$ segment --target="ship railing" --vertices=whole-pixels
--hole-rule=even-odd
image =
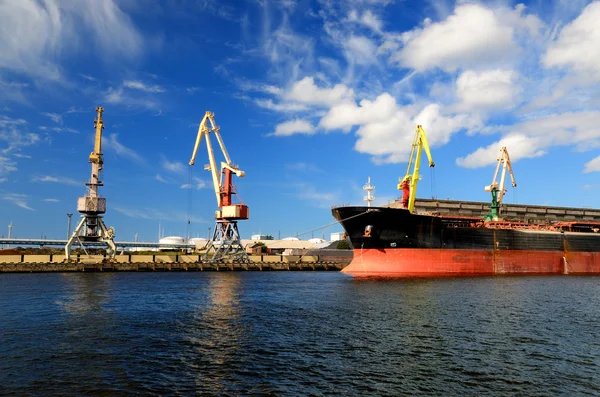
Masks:
[[[331,209],[333,209],[341,207],[346,207],[352,205],[348,202],[344,203],[331,205]]]

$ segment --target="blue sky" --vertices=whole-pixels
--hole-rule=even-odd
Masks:
[[[247,174],[236,182],[241,198],[250,207],[251,219],[240,223],[242,238],[260,232],[285,237],[305,232],[300,238],[320,237],[342,229],[336,226],[309,232],[333,221],[330,211],[332,204],[363,204],[363,186],[370,175],[379,204],[398,198],[397,179],[403,176],[416,124],[422,124],[428,134],[436,169],[424,169],[417,196],[486,201],[490,199],[483,187],[491,182],[498,150],[505,144],[511,156],[518,187],[508,192],[504,201],[561,206],[599,207],[600,167],[600,2],[555,0],[519,3],[510,1],[290,0],[106,0],[90,2],[71,0],[11,0],[0,3],[0,223],[3,236],[12,220],[16,237],[65,238],[67,212],[76,212],[77,197],[83,196],[90,171],[88,157],[93,145],[95,106],[105,107],[103,196],[107,198],[106,223],[115,227],[118,240],[156,240],[160,221],[166,235],[206,236],[216,205],[209,173],[202,168],[208,157],[202,145],[190,179],[189,161],[198,125],[206,110],[213,111],[232,160]]]

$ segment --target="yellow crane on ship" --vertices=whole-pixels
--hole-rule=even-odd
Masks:
[[[403,196],[401,202],[402,206],[407,209],[412,213],[414,212],[417,185],[419,178],[419,174],[422,150],[425,150],[425,152],[429,161],[429,167],[434,167],[435,163],[433,162],[426,134],[421,125],[417,125],[416,131],[407,168],[406,176],[398,182],[398,190],[403,190]],[[414,167],[411,174],[411,167],[414,163]]]

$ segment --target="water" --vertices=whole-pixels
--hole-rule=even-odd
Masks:
[[[132,273],[0,274],[0,395],[293,395],[483,395],[599,395],[600,389],[600,277],[517,277],[395,280],[387,279],[355,279],[337,272],[187,273]]]

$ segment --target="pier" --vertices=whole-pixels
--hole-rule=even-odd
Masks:
[[[217,263],[209,263],[202,260],[202,255],[166,255],[162,254],[150,255],[116,255],[113,262],[106,255],[73,255],[72,262],[65,262],[65,255],[55,255],[51,254],[41,255],[21,254],[23,255],[0,255],[0,273],[15,272],[21,273],[44,272],[112,271],[116,272],[129,271],[338,271],[344,268],[349,262],[329,261],[314,255],[299,256],[287,255],[259,255],[249,256],[250,262],[244,263],[225,262]]]

